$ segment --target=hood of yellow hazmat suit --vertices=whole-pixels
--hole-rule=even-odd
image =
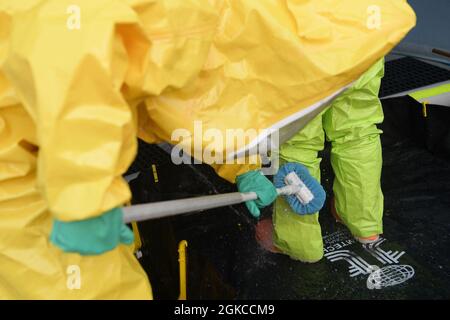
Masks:
[[[199,54],[198,58],[205,59],[198,74],[194,76],[181,88],[171,88],[150,97],[145,101],[150,120],[152,130],[159,139],[176,143],[171,135],[177,128],[186,128],[188,132],[194,132],[196,122],[201,122],[202,136],[191,137],[197,142],[195,149],[193,141],[186,140],[195,150],[199,146],[222,150],[222,144],[228,158],[243,155],[245,151],[263,141],[272,131],[278,131],[281,143],[287,140],[326,107],[329,103],[397,44],[415,24],[415,14],[405,0],[332,0],[316,1],[312,0],[260,1],[210,1],[218,17],[207,54]],[[209,129],[213,136],[226,136],[226,129],[257,130],[257,136],[249,137],[243,144],[238,142],[229,145],[221,139],[205,139]],[[153,50],[158,50],[159,45],[156,40]]]

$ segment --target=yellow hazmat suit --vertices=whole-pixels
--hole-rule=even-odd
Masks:
[[[129,189],[121,176],[136,156],[136,135],[150,142],[160,140],[172,142],[171,132],[180,128],[193,129],[195,120],[201,121],[204,129],[214,128],[223,133],[228,128],[255,129],[280,128],[319,110],[315,103],[334,94],[353,81],[402,39],[415,23],[414,13],[404,0],[325,0],[321,1],[205,0],[2,0],[0,4],[0,298],[49,298],[80,299],[135,298],[150,299],[152,295],[148,280],[129,246],[122,245],[100,256],[83,256],[63,253],[48,241],[52,218],[64,221],[77,221],[97,216],[128,201],[131,197]],[[219,174],[233,182],[237,174],[245,172],[249,166],[231,165],[214,165]],[[200,148],[210,143],[202,138]]]

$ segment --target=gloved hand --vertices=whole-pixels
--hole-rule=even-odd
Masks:
[[[115,208],[97,217],[79,221],[66,222],[54,220],[52,231],[50,237],[50,241],[65,252],[78,253],[82,255],[98,255],[113,249],[121,243],[132,244],[134,240],[134,234],[123,222],[123,211],[119,208]]]
[[[260,214],[260,209],[269,205],[277,198],[277,191],[273,184],[263,175],[261,171],[257,170],[258,171],[250,171],[244,174],[240,175],[236,178],[236,182],[239,192],[254,192],[258,195],[258,199],[253,201],[248,201],[245,203],[247,207],[250,212],[255,218],[259,218]]]

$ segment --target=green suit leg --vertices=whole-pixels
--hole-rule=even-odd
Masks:
[[[325,113],[323,123],[327,138],[332,144],[331,161],[335,177],[333,188],[337,213],[354,236],[367,237],[382,233],[383,199],[380,182],[382,165],[382,154],[380,138],[381,131],[375,125],[383,121],[383,110],[378,96],[381,79],[384,74],[384,61],[380,60],[359,79],[353,86],[334,101],[330,109]]]
[[[283,197],[279,197],[274,206],[273,222],[274,224],[274,245],[284,253],[296,260],[300,260],[304,262],[315,262],[319,260],[323,257],[323,246],[321,228],[318,219],[318,213],[311,215],[301,216],[293,212]],[[314,119],[301,131],[280,147],[280,164],[287,162],[297,162],[306,166],[314,177],[320,181],[320,164],[321,160],[318,156],[318,152],[324,149],[324,132],[322,124],[322,113]]]

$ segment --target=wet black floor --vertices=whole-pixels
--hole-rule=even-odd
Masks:
[[[410,115],[411,101],[392,100],[385,103],[386,118],[383,139],[384,162],[382,183],[385,199],[384,234],[380,242],[370,247],[355,243],[344,226],[337,224],[331,216],[328,202],[320,214],[326,252],[324,259],[317,264],[303,264],[282,255],[269,253],[260,248],[254,238],[255,222],[241,205],[141,223],[139,225],[144,242],[142,263],[152,282],[155,297],[161,299],[176,299],[178,295],[178,268],[177,243],[182,240],[188,240],[188,299],[445,299],[450,299],[450,161],[446,154],[445,138],[447,133],[436,129],[450,111],[430,109],[428,119],[420,119],[420,112]],[[135,203],[236,191],[234,186],[221,179],[207,166],[172,165],[168,154],[154,146],[141,144],[138,160],[132,170],[143,170],[139,178],[131,182]],[[322,156],[324,160],[322,166],[323,182],[330,200],[333,177],[326,149]],[[151,164],[156,164],[159,182],[155,181]],[[418,132],[420,126],[421,139],[408,132]],[[268,216],[272,213],[269,207],[262,215]],[[436,140],[443,140],[437,145]]]

